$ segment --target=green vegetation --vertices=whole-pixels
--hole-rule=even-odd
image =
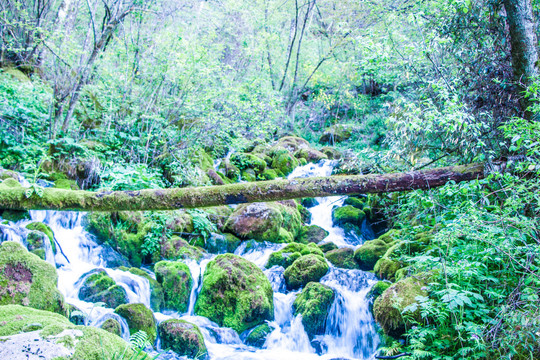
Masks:
[[[192,359],[206,359],[208,356],[204,340],[199,328],[196,325],[183,320],[171,319],[173,320],[166,320],[159,324],[159,333],[162,344],[162,348],[167,349],[171,349],[181,356],[186,356]]]
[[[104,303],[107,307],[114,308],[118,307],[119,305],[128,303],[128,298],[125,289],[118,285],[116,283],[103,269],[92,270],[89,274],[84,274],[81,278],[85,278],[84,282],[79,291],[79,299],[90,302],[97,302]]]
[[[295,315],[300,314],[302,315],[302,322],[306,331],[310,337],[314,337],[316,335],[324,334],[326,319],[331,306],[335,297],[334,291],[327,286],[318,283],[310,282],[305,287],[302,292],[294,301]]]
[[[118,306],[114,312],[123,317],[127,321],[131,335],[135,334],[139,331],[144,331],[148,336],[149,342],[153,345],[157,337],[157,324],[152,311],[143,304],[126,304]]]
[[[329,271],[329,267],[323,256],[319,255],[309,254],[301,257],[297,259],[285,270],[284,275],[287,287],[291,289],[297,289],[304,286],[310,282],[317,282]]]
[[[187,311],[193,280],[190,273],[189,267],[180,261],[170,262],[172,261],[159,261],[154,267],[157,282],[161,285],[164,300],[163,309],[175,311],[182,313]]]

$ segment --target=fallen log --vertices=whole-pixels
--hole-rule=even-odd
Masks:
[[[17,181],[5,181],[0,184],[0,209],[23,210],[62,210],[85,211],[160,210],[170,210],[182,208],[199,208],[219,205],[271,201],[311,197],[320,197],[340,195],[353,195],[425,189],[441,186],[450,181],[459,182],[484,178],[484,163],[471,164],[403,173],[338,176],[309,178],[283,179],[268,181],[241,183],[217,186],[188,188],[150,189],[135,191],[116,191],[96,192],[45,188],[41,197],[35,193],[27,199],[24,188]]]

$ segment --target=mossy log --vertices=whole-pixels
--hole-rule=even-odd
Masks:
[[[484,178],[484,163],[471,164],[404,173],[399,173],[321,177],[277,180],[192,188],[149,189],[137,191],[129,191],[95,192],[49,188],[44,189],[42,198],[34,194],[27,199],[24,187],[0,183],[0,209],[27,210],[117,211],[128,210],[169,210],[183,208],[198,208],[230,204],[273,201],[299,198],[404,191],[419,189],[426,189],[441,186],[450,181],[460,182]]]

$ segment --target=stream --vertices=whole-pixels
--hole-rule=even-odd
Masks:
[[[330,264],[330,271],[321,279],[321,283],[334,289],[336,295],[328,316],[324,335],[316,336],[311,343],[303,327],[300,315],[295,317],[292,303],[301,291],[286,291],[283,276],[284,268],[277,266],[265,270],[265,265],[271,253],[283,248],[286,244],[262,243],[249,247],[244,243],[234,252],[259,266],[271,282],[274,293],[274,319],[270,324],[275,330],[268,336],[262,350],[244,344],[240,336],[232,329],[220,327],[208,319],[194,314],[194,306],[202,284],[202,276],[207,265],[216,255],[209,254],[199,262],[187,261],[194,283],[187,312],[183,314],[168,312],[154,314],[158,322],[173,318],[181,319],[197,324],[202,331],[210,359],[261,360],[340,359],[373,359],[380,341],[366,298],[367,293],[377,280],[373,273],[337,268]],[[65,297],[67,303],[73,304],[87,314],[86,326],[100,326],[106,319],[113,318],[119,321],[122,327],[122,338],[129,340],[129,331],[126,321],[110,309],[80,300],[77,295],[83,282],[81,276],[93,269],[102,268],[127,292],[130,303],[143,303],[150,309],[150,286],[148,280],[131,273],[107,267],[107,249],[97,243],[95,237],[83,228],[84,212],[30,211],[31,219],[8,224],[0,241],[10,240],[19,242],[26,246],[25,227],[29,222],[40,221],[50,226],[63,251],[53,255],[51,248],[46,249],[46,260],[58,268],[58,287]],[[322,242],[332,242],[341,247],[351,247],[355,249],[365,240],[373,238],[373,232],[366,221],[362,226],[362,236],[344,232],[342,228],[334,226],[332,222],[332,207],[343,205],[344,197],[316,198],[318,204],[309,209],[312,216],[311,225],[318,225],[330,233]],[[295,169],[288,178],[320,176],[330,176],[335,164],[331,161],[322,161],[317,164],[309,164]],[[159,359],[186,359],[170,351],[161,353]],[[160,351],[159,338],[156,347]]]

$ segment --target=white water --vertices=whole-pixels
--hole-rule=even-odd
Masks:
[[[235,252],[263,269],[274,290],[274,320],[268,323],[273,329],[262,350],[245,345],[235,331],[221,327],[207,319],[194,314],[194,306],[202,285],[202,277],[207,265],[216,255],[209,255],[198,263],[194,261],[186,261],[194,280],[187,314],[169,313],[154,313],[158,322],[172,318],[180,318],[196,324],[201,328],[211,359],[266,360],[333,359],[337,358],[358,359],[373,359],[379,342],[366,298],[367,293],[376,280],[373,274],[357,270],[348,270],[336,268],[330,265],[330,271],[320,282],[335,290],[335,300],[330,310],[324,335],[317,336],[312,343],[303,328],[300,316],[294,316],[293,302],[300,291],[287,292],[284,285],[283,268],[278,266],[267,269],[263,268],[271,253],[282,248],[282,244],[244,242]],[[130,303],[142,303],[150,308],[150,287],[147,279],[124,271],[108,268],[103,256],[105,249],[81,226],[85,213],[42,211],[31,211],[32,221],[40,221],[49,225],[55,234],[55,239],[63,250],[47,260],[58,267],[58,288],[64,295],[67,302],[76,306],[87,314],[86,325],[99,326],[108,318],[114,318],[120,321],[122,328],[122,335],[126,340],[129,336],[127,323],[109,308],[100,307],[78,299],[78,293],[82,283],[81,276],[94,269],[102,268],[127,292]],[[331,217],[332,207],[342,205],[344,198],[340,197],[317,198],[318,204],[310,209],[312,216],[311,224],[319,226],[330,232],[324,242],[331,241],[341,247],[356,247],[362,240],[345,233],[341,228],[333,226]],[[296,169],[289,177],[329,176],[335,163],[324,161],[318,164],[310,164]],[[0,225],[0,241],[11,240],[25,244],[26,233],[24,227],[31,221],[22,221],[16,224]],[[160,359],[182,359],[170,351],[161,355]]]

